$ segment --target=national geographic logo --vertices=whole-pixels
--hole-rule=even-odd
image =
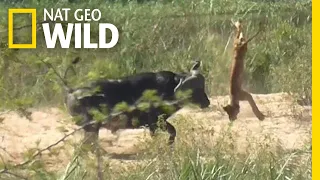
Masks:
[[[67,23],[68,19],[70,8],[59,8],[55,10],[51,8],[50,10],[44,9],[43,18],[45,23],[41,23],[47,48],[55,48],[57,40],[58,38],[60,42],[61,48],[69,48],[72,37],[74,36],[74,44],[75,48],[110,48],[114,47],[117,43],[119,39],[119,34],[118,30],[116,26],[110,23],[98,23],[99,27],[99,42],[95,43],[91,42],[90,35],[90,21],[99,21],[101,17],[101,13],[99,9],[93,9],[91,12],[91,9],[76,9],[73,14],[75,19],[79,23]],[[37,13],[36,9],[8,9],[8,47],[11,48],[22,49],[20,48],[31,49],[37,47]],[[31,44],[13,44],[13,35],[14,31],[13,24],[13,17],[15,13],[26,14],[31,14],[32,18],[31,27],[32,31],[31,32],[32,39]],[[67,26],[66,33],[63,28],[61,23],[56,23],[52,24],[54,27],[51,33],[50,26],[48,21],[55,22],[58,20],[61,22],[66,22]],[[110,41],[106,43],[106,29],[110,30],[112,35]]]
[[[8,14],[8,47],[11,48],[21,49],[22,48],[27,48],[29,49],[36,48],[36,9],[9,9]],[[32,35],[32,40],[31,44],[14,44],[13,41],[13,32],[14,34],[13,27],[13,15],[17,13],[24,14],[31,14],[32,18],[31,26],[32,32],[31,37]]]

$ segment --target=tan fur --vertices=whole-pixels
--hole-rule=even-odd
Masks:
[[[247,40],[244,37],[244,36],[241,23],[238,21],[234,24],[236,28],[236,36],[235,36],[233,52],[234,52],[232,66],[231,65],[230,88],[230,104],[222,108],[227,112],[228,116],[229,114],[229,119],[233,121],[233,120],[237,119],[237,116],[240,111],[239,101],[248,101],[255,115],[259,120],[263,120],[265,117],[260,111],[257,106],[250,93],[242,89],[243,76],[244,66],[244,61],[247,50],[247,46],[248,42],[252,40],[259,32],[259,31],[252,37]]]

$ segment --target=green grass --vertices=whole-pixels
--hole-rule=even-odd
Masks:
[[[78,85],[97,78],[115,78],[140,72],[162,70],[187,71],[193,59],[200,59],[203,63],[202,71],[206,77],[207,91],[210,95],[228,95],[229,72],[232,55],[232,36],[233,28],[230,20],[240,18],[244,19],[247,37],[256,32],[260,21],[265,21],[265,31],[250,43],[248,52],[246,57],[245,88],[254,93],[292,92],[302,96],[311,96],[311,1],[303,0],[299,1],[285,0],[274,2],[259,0],[242,0],[238,1],[230,0],[204,0],[200,1],[182,0],[173,1],[165,0],[140,3],[123,1],[95,1],[75,0],[74,4],[66,1],[53,1],[49,0],[39,1],[34,0],[21,3],[8,3],[1,2],[0,17],[0,89],[0,109],[13,109],[44,106],[61,106],[63,101],[59,79],[39,60],[49,60],[61,74],[73,58],[79,56],[83,59],[76,67],[77,74],[68,78],[73,85]],[[216,179],[241,179],[246,180],[275,179],[279,180],[296,179],[311,179],[311,155],[307,150],[287,151],[280,147],[277,151],[270,151],[267,146],[263,145],[251,153],[239,154],[232,150],[232,144],[222,139],[215,140],[215,147],[208,142],[200,142],[196,140],[180,143],[173,154],[163,146],[164,138],[153,141],[141,158],[145,158],[147,163],[126,169],[110,169],[106,160],[104,176],[108,179]],[[100,22],[112,23],[117,26],[120,32],[120,38],[118,44],[113,49],[46,49],[42,31],[38,32],[37,49],[19,50],[7,49],[7,39],[5,31],[7,27],[7,8],[26,7],[37,8],[38,14],[37,20],[41,22],[43,8],[69,7],[73,10],[79,8],[99,8],[103,14]],[[95,177],[95,169],[93,160],[80,156],[79,163],[67,179],[91,179]],[[64,172],[49,173],[45,171],[39,162],[33,169],[33,179],[58,179]],[[18,40],[28,41],[30,37],[22,30],[17,34]],[[93,42],[97,40],[98,31],[97,26],[92,25],[91,37]],[[28,24],[17,18],[17,26]],[[71,17],[70,22],[75,22]]]
[[[41,63],[38,59],[48,59],[61,73],[70,61],[78,55],[83,59],[77,68],[78,75],[68,78],[74,85],[101,77],[114,78],[139,72],[160,70],[187,71],[192,60],[197,58],[203,61],[203,72],[207,79],[207,90],[210,95],[227,95],[228,89],[229,70],[232,57],[232,36],[233,28],[230,20],[241,18],[245,21],[247,37],[251,35],[257,30],[260,21],[266,21],[265,31],[257,38],[250,43],[246,61],[245,88],[254,93],[270,93],[283,91],[297,93],[301,96],[311,94],[311,1],[282,1],[275,3],[260,1],[241,0],[237,2],[217,0],[205,1],[184,1],[136,3],[135,2],[125,3],[116,2],[97,1],[70,3],[59,1],[44,1],[20,4],[1,4],[5,7],[0,12],[4,18],[0,19],[1,30],[6,30],[7,18],[6,8],[13,7],[36,7],[38,12],[38,21],[41,21],[43,8],[60,7],[68,7],[72,8],[69,22],[75,22],[72,18],[72,11],[78,8],[99,8],[103,14],[100,22],[114,23],[120,31],[120,38],[118,43],[113,49],[46,49],[42,31],[38,31],[38,40],[37,49],[21,49],[17,51],[5,48],[6,36],[2,40],[0,71],[0,93],[5,95],[0,97],[2,107],[13,108],[15,100],[33,99],[33,106],[58,104],[62,102],[60,83],[56,76]],[[91,36],[93,42],[97,41],[98,26],[92,25]],[[21,29],[16,37],[25,38],[31,38]],[[227,42],[231,35],[231,43]],[[28,24],[21,21],[20,25]]]

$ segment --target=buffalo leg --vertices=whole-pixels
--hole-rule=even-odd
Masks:
[[[155,132],[157,128],[157,125],[154,123],[150,124],[152,123],[148,124],[149,125],[150,135],[152,137],[156,136],[155,135]]]
[[[174,143],[176,135],[176,130],[173,125],[172,125],[168,122],[166,122],[166,125],[167,131],[169,134],[169,139],[168,144],[171,145]]]
[[[100,129],[99,125],[88,125],[88,126],[84,128],[85,133],[84,136],[84,144],[91,144],[97,140],[99,135],[99,129]]]
[[[152,136],[152,138],[155,134],[155,132],[158,126],[156,122],[157,122],[157,113],[154,108],[151,108],[148,114],[147,115],[147,123],[149,127],[150,132],[150,136]]]
[[[84,135],[84,144],[91,145],[98,139],[99,131],[101,124],[102,123],[98,123],[96,124],[92,124],[84,126],[84,128],[83,128],[85,132]],[[84,116],[85,121],[83,122],[88,123],[92,121],[92,116],[87,113]]]

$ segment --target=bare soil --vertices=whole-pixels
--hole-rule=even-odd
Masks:
[[[240,152],[245,151],[251,143],[248,143],[248,139],[256,139],[256,142],[262,142],[266,136],[273,139],[279,145],[283,148],[288,150],[302,148],[311,142],[311,106],[299,106],[292,97],[284,93],[276,93],[278,94],[256,95],[253,96],[259,108],[267,117],[264,121],[260,121],[256,118],[247,102],[241,102],[240,107],[240,113],[237,120],[232,123],[231,129],[234,139],[237,143],[235,148]],[[65,112],[57,108],[45,108],[32,111],[31,120],[21,117],[15,112],[0,113],[0,154],[7,161],[18,163],[24,160],[26,150],[34,148],[44,148],[55,142],[61,138],[67,133],[77,128],[71,121],[70,116]],[[219,96],[210,98],[211,103],[210,107],[205,110],[194,108],[185,108],[176,113],[169,121],[174,123],[179,124],[177,116],[183,116],[192,125],[190,128],[195,136],[206,134],[212,134],[213,137],[217,137],[223,130],[230,127],[230,122],[225,112],[220,108],[228,102],[228,96]],[[146,139],[151,139],[147,129],[123,130],[117,132],[118,136],[110,133],[110,131],[103,129],[100,133],[100,141],[103,147],[108,153],[112,153],[120,156],[133,154],[142,150],[138,148],[140,143]],[[48,156],[47,166],[55,169],[65,167],[70,159],[73,148],[64,148],[58,150],[59,156]],[[78,142],[82,136],[82,132],[79,132],[70,137],[68,142]],[[177,126],[177,142],[185,140],[185,137],[181,137],[181,131],[186,130]],[[64,142],[57,147],[66,145]],[[203,141],[203,137],[198,140]]]

